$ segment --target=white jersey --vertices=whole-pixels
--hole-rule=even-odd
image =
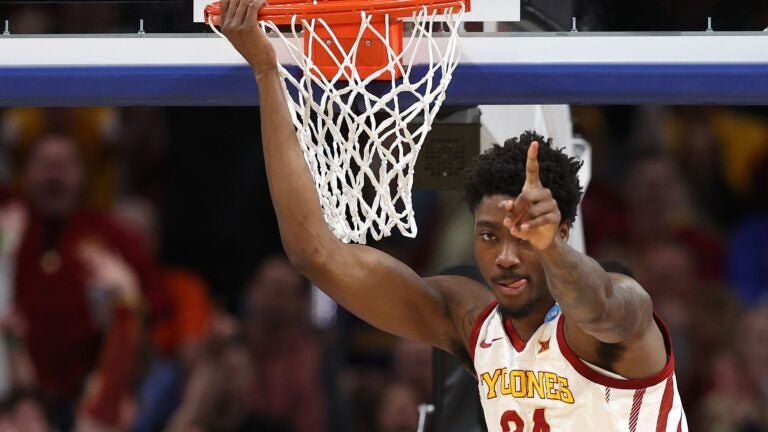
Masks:
[[[475,370],[478,378],[480,396],[489,432],[675,432],[688,430],[674,374],[674,362],[668,330],[656,316],[656,321],[663,334],[669,359],[664,369],[654,377],[643,379],[626,379],[585,362],[577,357],[567,345],[563,331],[564,317],[556,306],[548,315],[546,322],[540,326],[527,343],[521,340],[510,323],[505,324],[495,301],[477,318],[470,342]]]

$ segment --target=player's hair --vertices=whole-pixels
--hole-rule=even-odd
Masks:
[[[527,152],[532,141],[539,141],[538,159],[540,180],[543,186],[549,189],[558,206],[562,221],[571,224],[575,221],[577,210],[582,194],[582,188],[579,183],[577,174],[583,163],[574,157],[570,157],[561,149],[552,148],[552,140],[539,135],[532,131],[526,131],[518,137],[507,140],[503,146],[495,145],[479,156],[469,168],[465,185],[465,199],[471,211],[474,212],[482,199],[486,196],[497,194],[516,196],[520,194],[525,181]]]

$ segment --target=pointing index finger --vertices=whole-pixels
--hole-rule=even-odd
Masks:
[[[539,171],[538,154],[539,144],[536,140],[530,144],[527,154],[526,167],[526,176],[525,185],[530,187],[535,186],[540,186]]]

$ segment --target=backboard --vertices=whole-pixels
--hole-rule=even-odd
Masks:
[[[469,22],[482,21],[487,25],[468,27],[462,37],[462,57],[447,95],[446,105],[591,103],[598,104],[693,104],[710,103],[733,104],[768,104],[768,33],[752,24],[766,7],[749,0],[707,2],[716,5],[690,14],[713,13],[713,31],[707,31],[707,19],[688,23],[672,21],[678,7],[668,2],[658,8],[665,24],[628,13],[641,7],[663,2],[656,0],[632,2],[585,0],[564,1],[556,0],[473,0]],[[258,93],[246,64],[230,45],[209,32],[205,25],[191,22],[208,0],[182,1],[92,1],[85,5],[81,2],[57,2],[3,1],[0,5],[0,105],[150,105],[167,106],[190,105],[233,106],[258,104]],[[88,33],[94,17],[120,17],[136,21],[118,23],[122,30],[108,34]],[[679,29],[687,32],[605,32],[595,31],[628,29]],[[43,23],[57,22],[66,34],[29,34],[56,29]],[[45,9],[50,17],[34,22],[28,16],[38,9]],[[92,14],[62,13],[65,4],[82,12],[85,6]],[[747,18],[742,23],[724,18],[738,13]],[[576,32],[571,31],[571,15],[577,16]],[[290,66],[290,59],[280,50],[281,60]],[[4,19],[9,19],[8,35],[4,35]]]
[[[511,22],[520,20],[520,0],[472,0],[472,11],[465,16],[465,21],[476,22],[491,22],[504,21]],[[205,6],[213,0],[194,0],[194,22],[204,22],[203,11]]]

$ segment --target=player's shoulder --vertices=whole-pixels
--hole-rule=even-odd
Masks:
[[[461,346],[464,353],[468,352],[468,344],[471,338],[472,331],[478,318],[488,306],[494,302],[495,298],[491,291],[483,284],[471,278],[457,275],[442,275],[425,279],[438,291],[445,302],[445,306],[450,315],[458,334],[459,340],[455,341],[456,346]]]
[[[460,310],[483,309],[495,299],[492,293],[484,284],[469,277],[458,275],[442,275],[425,278],[428,283],[441,294],[449,310]]]

